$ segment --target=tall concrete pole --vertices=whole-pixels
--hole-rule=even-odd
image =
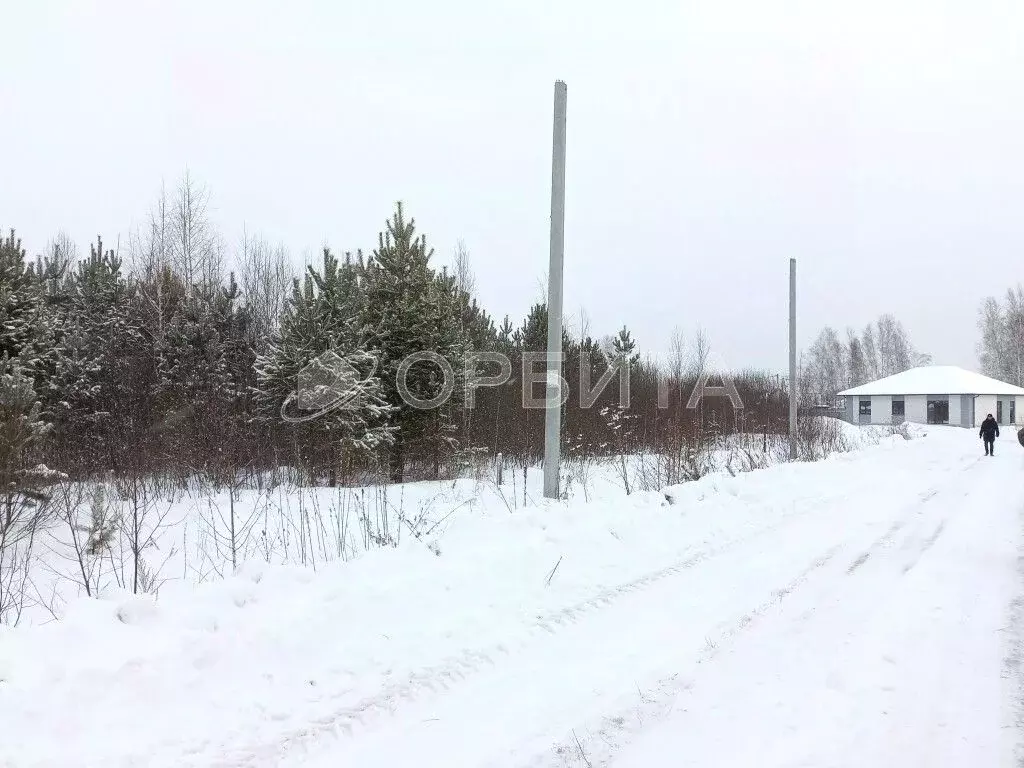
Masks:
[[[554,88],[553,146],[550,222],[550,259],[548,279],[548,334],[544,468],[544,497],[553,499],[559,497],[561,397],[562,319],[566,138],[567,90],[565,82],[556,81]]]
[[[790,458],[794,461],[797,457],[797,378],[796,355],[796,260],[791,257],[790,262],[789,289],[789,414]]]

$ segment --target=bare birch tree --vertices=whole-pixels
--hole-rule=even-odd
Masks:
[[[1024,286],[1019,285],[1007,290],[1003,304],[993,297],[986,298],[980,309],[979,326],[981,338],[978,348],[979,359],[982,369],[986,374],[1024,387]]]
[[[460,239],[457,243],[453,259],[453,274],[458,288],[468,294],[471,298],[476,296],[477,283],[475,275],[472,269],[470,254],[464,241]]]
[[[170,219],[170,252],[172,264],[184,282],[188,291],[220,285],[223,274],[224,262],[221,238],[209,219],[209,191],[193,179],[190,172],[186,171],[171,202]]]
[[[243,232],[239,262],[242,292],[249,312],[253,341],[257,343],[267,339],[277,329],[279,321],[283,314],[295,273],[286,249],[281,244],[273,248],[265,238]]]
[[[77,244],[65,230],[61,229],[51,238],[46,247],[46,252],[58,270],[66,274],[69,269],[73,268],[79,257]]]
[[[706,332],[703,328],[699,327],[694,335],[690,356],[690,372],[694,377],[698,378],[704,374],[706,370],[711,351],[711,345],[710,340]]]

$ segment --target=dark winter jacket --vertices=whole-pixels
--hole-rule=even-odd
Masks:
[[[996,419],[989,417],[982,422],[979,434],[985,441],[994,441],[995,438],[999,436],[999,429]]]

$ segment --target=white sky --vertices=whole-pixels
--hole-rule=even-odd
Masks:
[[[786,367],[788,257],[799,259],[800,341],[805,347],[823,324],[861,326],[887,310],[901,318],[916,345],[940,362],[974,366],[977,308],[983,297],[1024,279],[1022,208],[1024,201],[1024,5],[1017,0],[956,2],[880,0],[587,2],[457,0],[328,2],[73,2],[0,0],[0,150],[0,227],[14,226],[32,253],[64,227],[84,251],[99,232],[110,245],[143,220],[164,178],[171,187],[186,167],[212,190],[215,220],[233,245],[245,226],[289,247],[297,261],[326,242],[337,251],[371,248],[396,199],[402,199],[445,263],[461,237],[472,253],[482,301],[497,319],[508,312],[517,323],[538,296],[547,265],[552,83],[565,79],[569,92],[565,307],[568,315],[585,307],[594,333],[610,333],[626,322],[644,351],[663,351],[673,325],[708,330],[717,359],[728,366]]]

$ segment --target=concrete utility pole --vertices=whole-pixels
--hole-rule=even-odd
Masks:
[[[559,497],[561,398],[562,315],[566,140],[567,88],[564,82],[556,81],[554,88],[554,101],[552,179],[550,219],[550,262],[548,280],[548,333],[544,470],[544,497],[554,499]]]
[[[795,460],[797,456],[797,379],[796,356],[796,260],[791,257],[790,262],[789,295],[789,427],[790,459]]]

